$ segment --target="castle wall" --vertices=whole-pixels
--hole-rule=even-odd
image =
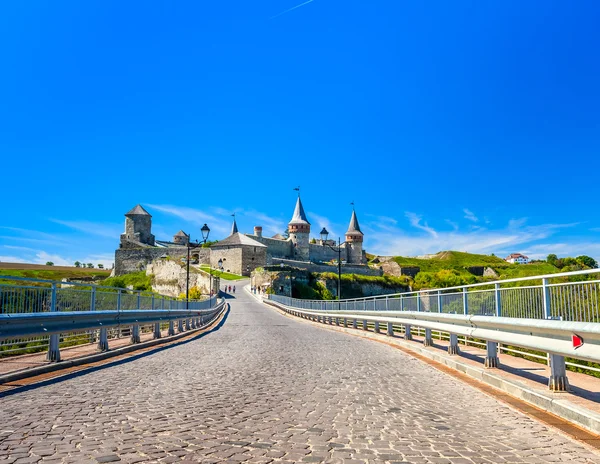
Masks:
[[[267,258],[267,249],[262,247],[258,247],[242,245],[233,247],[225,247],[221,248],[213,246],[210,259],[212,267],[218,269],[218,263],[219,259],[223,259],[223,271],[240,275],[249,276],[252,271],[258,267],[265,267]]]
[[[154,276],[152,283],[152,289],[161,294],[178,297],[181,294],[185,294],[186,288],[186,266],[180,264],[174,260],[166,260],[158,259],[148,264],[146,273]],[[204,295],[209,295],[212,288],[213,294],[218,293],[220,286],[220,281],[219,277],[213,276],[191,265],[189,279],[189,288],[198,287]]]
[[[172,258],[180,258],[187,257],[187,247],[172,247],[166,248],[152,247],[142,248],[118,249],[115,252],[115,275],[119,275],[146,270],[148,264],[163,255],[169,256]],[[193,248],[190,253],[191,257],[197,255],[200,264],[208,264],[210,259],[210,248]]]
[[[282,263],[287,266],[290,266],[296,268],[318,273],[327,272],[332,272],[337,274],[337,264],[335,265],[319,264],[285,259],[273,258],[273,266],[278,266]],[[342,274],[356,274],[370,276],[383,276],[383,269],[374,269],[364,265],[342,264]]]
[[[315,262],[324,261],[330,261],[334,259],[337,261],[338,253],[334,251],[329,247],[318,244],[309,244],[309,257],[310,261],[317,261]],[[345,261],[347,258],[347,254],[345,248],[343,247],[341,254],[342,261]]]
[[[249,234],[245,234],[249,237],[267,246],[268,247],[267,254],[267,258],[270,262],[270,257],[292,258],[292,251],[293,245],[291,241],[287,240],[281,240],[257,236]]]

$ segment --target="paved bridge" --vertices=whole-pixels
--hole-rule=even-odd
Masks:
[[[310,322],[285,315],[256,301],[248,293],[237,291],[224,325],[203,337],[106,368],[0,397],[0,462],[179,462],[334,462],[489,463],[600,462],[600,455],[528,416],[390,346],[322,328]]]

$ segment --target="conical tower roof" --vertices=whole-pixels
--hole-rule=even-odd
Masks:
[[[293,216],[289,224],[305,224],[310,225],[310,224],[307,219],[306,216],[300,197],[298,197]]]
[[[176,234],[174,235],[177,237],[188,237],[188,235],[182,230],[181,230]]]
[[[133,215],[143,215],[152,216],[139,204],[127,213],[126,212],[126,216]]]
[[[353,210],[350,222],[346,235],[358,235],[356,234],[364,235],[360,229],[360,228],[355,211]]]
[[[236,233],[238,233],[238,229],[236,221],[234,216],[232,227],[232,230],[230,235],[232,235]]]

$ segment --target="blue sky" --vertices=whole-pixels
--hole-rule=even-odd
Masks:
[[[520,251],[532,256],[589,254],[600,259],[597,177],[600,148],[600,41],[598,1],[487,2],[315,0],[279,16],[302,0],[222,1],[105,1],[3,2],[0,13],[1,86],[0,135],[2,210],[0,221],[0,260],[66,263],[81,260],[110,264],[124,221],[123,214],[139,202],[152,212],[156,237],[166,240],[181,228],[199,238],[199,227],[207,221],[214,239],[226,237],[232,212],[236,212],[240,229],[249,233],[259,223],[269,235],[283,230],[291,217],[298,184],[315,236],[324,224],[336,236],[344,234],[354,200],[368,251],[381,254],[419,255],[449,249],[500,255]]]

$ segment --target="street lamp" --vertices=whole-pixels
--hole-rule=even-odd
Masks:
[[[320,233],[322,244],[329,247],[332,250],[338,254],[338,300],[342,299],[341,298],[341,250],[343,249],[340,247],[346,243],[346,241],[340,243],[340,238],[338,238],[338,246],[336,247],[330,245],[326,242],[329,233],[324,226]]]
[[[186,274],[186,310],[189,309],[189,277],[190,255],[190,248],[194,247],[195,248],[207,242],[210,230],[206,223],[200,228],[203,240],[199,243],[197,239],[195,244],[191,244],[188,236],[187,251]]]

